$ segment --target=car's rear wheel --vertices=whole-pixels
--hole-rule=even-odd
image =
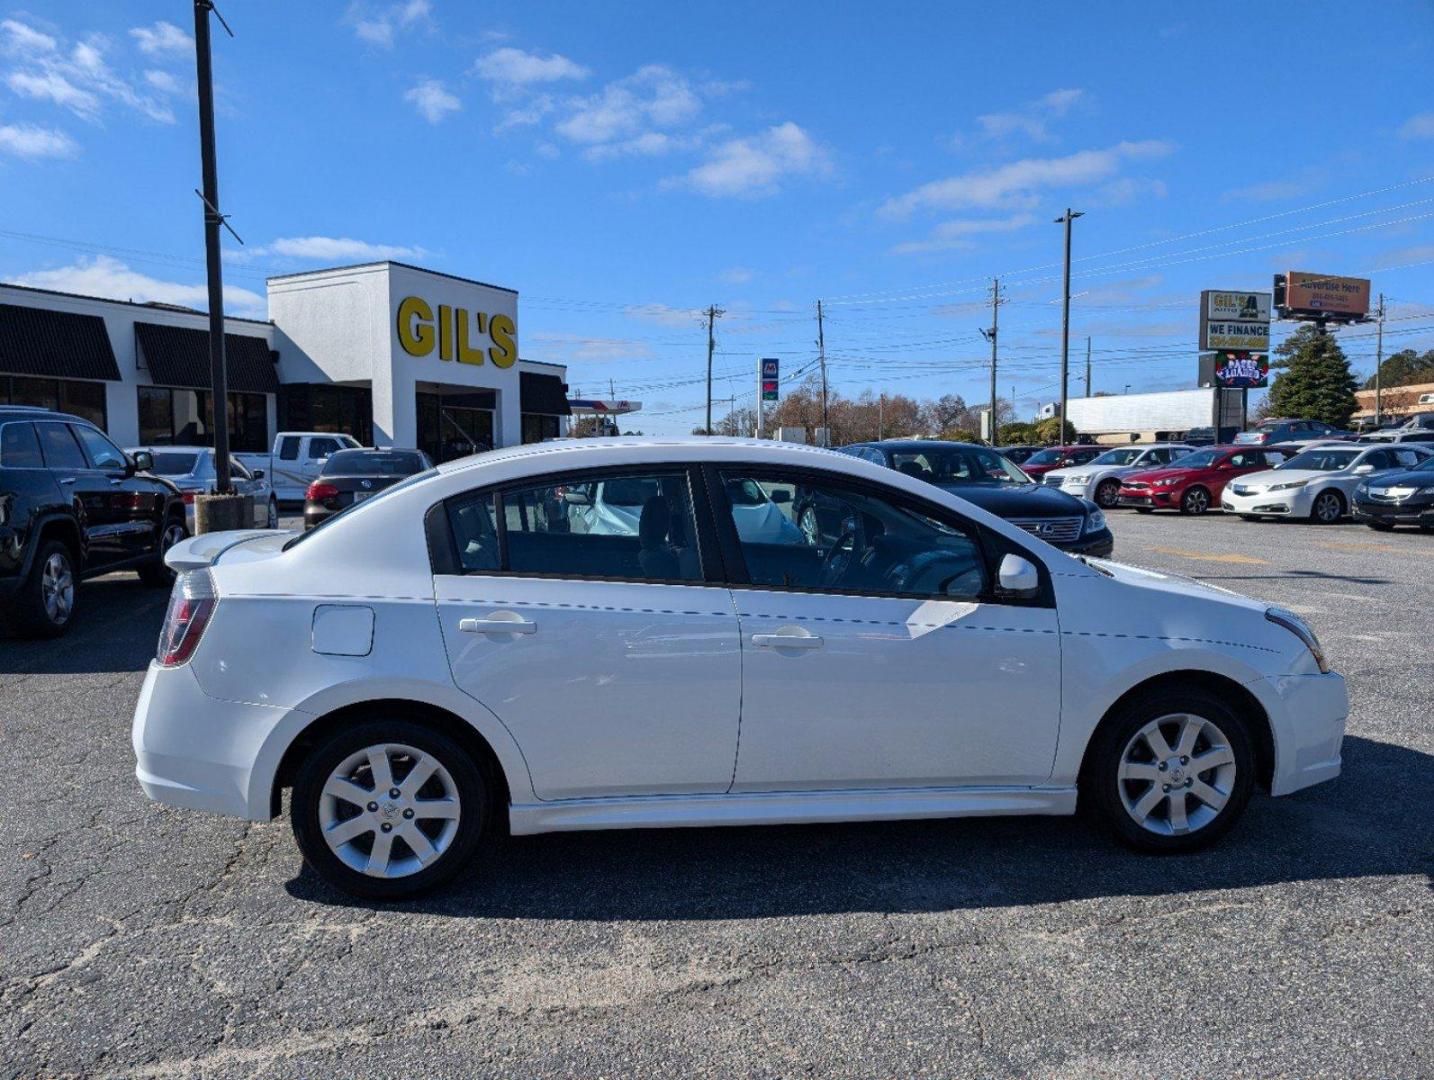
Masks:
[[[1107,480],[1102,482],[1097,486],[1095,494],[1095,501],[1102,509],[1110,509],[1116,507],[1120,485],[1118,480]]]
[[[77,579],[69,547],[62,542],[53,540],[41,544],[32,564],[30,574],[16,594],[10,621],[15,631],[23,637],[52,638],[63,635],[72,624],[77,597]]]
[[[1134,701],[1104,723],[1093,739],[1082,775],[1082,794],[1121,841],[1139,850],[1170,853],[1195,850],[1216,841],[1232,827],[1248,802],[1254,784],[1254,753],[1246,725],[1220,698],[1194,687],[1155,691]]]
[[[278,529],[279,517],[277,501],[271,497],[267,508],[265,528],[270,529]]]
[[[1199,486],[1194,486],[1187,490],[1181,500],[1180,509],[1182,513],[1193,515],[1200,515],[1205,513],[1210,505],[1210,496],[1207,490]]]
[[[1318,494],[1313,503],[1311,511],[1311,520],[1318,524],[1336,524],[1344,514],[1344,501],[1339,492],[1334,490],[1326,490]]]
[[[450,879],[470,858],[488,817],[487,792],[481,773],[467,752],[450,738],[425,726],[402,720],[374,719],[346,727],[310,752],[296,777],[291,808],[292,828],[305,861],[327,884],[350,894],[372,899],[398,899],[418,895]]]
[[[156,557],[153,561],[142,566],[136,571],[144,585],[169,588],[175,580],[175,573],[164,563],[164,556],[173,546],[188,537],[187,527],[180,521],[172,518],[166,525],[162,531]]]

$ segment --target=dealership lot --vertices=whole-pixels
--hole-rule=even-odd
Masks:
[[[301,869],[284,819],[258,826],[150,805],[133,781],[129,718],[162,615],[164,597],[119,574],[85,592],[86,615],[61,642],[0,641],[0,715],[9,775],[0,792],[0,1053],[3,1075],[242,1076],[256,1075],[871,1074],[1112,1076],[1253,1074],[1414,1075],[1434,1070],[1427,1020],[1433,971],[1434,728],[1427,716],[1434,685],[1434,534],[1113,512],[1117,557],[1270,599],[1306,616],[1349,681],[1353,709],[1343,778],[1283,800],[1257,799],[1234,835],[1208,853],[1168,861],[1132,855],[1070,819],[984,820],[828,827],[553,835],[493,842],[459,884],[410,907],[367,907],[328,891]]]

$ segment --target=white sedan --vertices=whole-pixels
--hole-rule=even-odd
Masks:
[[[1057,487],[1074,496],[1091,500],[1106,510],[1117,506],[1121,478],[1135,472],[1163,467],[1195,450],[1194,446],[1172,443],[1154,443],[1113,448],[1084,464],[1050,471],[1041,478],[1044,484]]]
[[[1302,519],[1321,524],[1333,524],[1349,512],[1355,487],[1374,474],[1391,470],[1413,468],[1430,456],[1432,451],[1414,443],[1372,447],[1344,442],[1331,442],[1308,446],[1273,469],[1244,475],[1226,485],[1220,498],[1223,511],[1249,519],[1271,516]]]
[[[369,898],[410,896],[457,873],[487,828],[522,834],[568,830],[1074,813],[1078,800],[1126,844],[1160,853],[1195,850],[1227,832],[1257,787],[1282,796],[1338,775],[1348,696],[1310,628],[1295,614],[1180,578],[1067,555],[951,493],[869,462],[818,449],[751,440],[634,438],[522,446],[463,459],[409,478],[302,535],[255,531],[201,536],[177,545],[166,558],[179,575],[133,722],[138,781],[150,797],[169,804],[267,821],[291,786],[290,820],[305,861],[334,886]],[[821,548],[799,533],[746,539],[732,497],[750,483],[767,492],[801,487],[845,506],[841,536]],[[638,480],[645,491],[636,535],[579,532],[567,490]]]

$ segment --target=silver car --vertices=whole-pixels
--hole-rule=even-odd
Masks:
[[[199,494],[213,493],[217,481],[213,448],[200,446],[148,446],[128,448],[129,454],[141,449],[150,454],[154,462],[152,473],[170,480],[181,490],[185,501],[187,526],[192,536],[195,530],[194,497]],[[263,470],[250,470],[231,456],[230,464],[231,480],[235,493],[250,496],[254,506],[253,519],[257,527],[278,528],[278,503],[270,483]]]
[[[1134,472],[1163,467],[1195,450],[1195,446],[1171,443],[1150,443],[1112,448],[1085,464],[1050,471],[1042,478],[1045,485],[1058,487],[1069,494],[1096,502],[1103,510],[1116,506],[1121,477]]]

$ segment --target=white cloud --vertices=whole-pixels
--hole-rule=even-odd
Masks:
[[[756,276],[754,271],[743,267],[734,267],[723,271],[717,275],[717,280],[731,285],[744,285],[750,283]]]
[[[994,139],[1000,139],[1020,134],[1037,141],[1049,139],[1048,124],[1051,119],[1063,117],[1073,107],[1084,98],[1086,92],[1077,88],[1055,90],[1015,110],[985,114],[976,117],[983,136]]]
[[[162,20],[149,27],[133,27],[129,32],[142,52],[151,55],[178,52],[191,52],[194,47],[194,40],[190,35],[173,24]]]
[[[1158,159],[1171,153],[1175,147],[1167,141],[1148,140],[1139,142],[1122,142],[1106,149],[1081,151],[1064,157],[1026,159],[925,184],[906,194],[887,200],[878,211],[888,218],[903,218],[920,209],[954,209],[967,208],[996,209],[1031,208],[1040,201],[1039,190],[1075,186],[1110,179],[1128,162]]]
[[[665,65],[653,64],[645,66],[630,76],[610,83],[590,97],[574,99],[565,118],[554,126],[558,134],[574,143],[591,146],[633,139],[650,130],[675,128],[696,117],[701,109],[701,100],[684,77]]]
[[[151,69],[144,72],[144,78],[147,84],[160,92],[168,94],[175,94],[180,92],[181,86],[177,78],[168,72],[160,70]]]
[[[404,94],[405,100],[411,103],[430,124],[439,124],[449,113],[459,111],[462,107],[461,102],[455,95],[448,91],[440,81],[433,79],[424,79]]]
[[[1145,199],[1164,199],[1168,193],[1166,184],[1159,179],[1140,177],[1122,177],[1102,186],[1096,191],[1095,196],[1099,203],[1109,206],[1122,206]]]
[[[269,244],[253,249],[251,253],[255,255],[271,254],[304,259],[335,261],[357,260],[364,261],[378,261],[388,259],[421,258],[428,254],[422,247],[377,244],[346,237],[305,236],[301,237],[278,238]]]
[[[695,325],[701,312],[694,309],[684,309],[676,308],[660,303],[648,303],[639,305],[632,305],[624,308],[624,315],[639,320],[667,327],[686,327]]]
[[[17,284],[87,295],[142,302],[155,302],[207,308],[207,286],[203,283],[185,284],[152,278],[111,257],[103,255],[82,259],[66,267],[23,274],[11,279]],[[226,310],[230,314],[262,315],[266,308],[266,298],[248,289],[226,285],[223,290]]]
[[[68,47],[57,39],[12,19],[0,23],[3,40],[3,51],[17,59],[17,65],[6,74],[6,85],[18,95],[55,104],[90,122],[99,123],[105,102],[115,101],[161,123],[173,123],[176,119],[168,104],[111,67],[105,57],[110,42],[101,35],[91,35]]]
[[[625,338],[592,338],[568,333],[540,332],[525,335],[525,343],[536,343],[544,348],[548,355],[560,355],[569,360],[614,361],[649,357],[652,351],[643,343]]]
[[[75,156],[78,152],[78,145],[67,135],[61,131],[28,125],[2,125],[0,129],[0,152],[27,160],[39,160],[49,158],[66,158]]]
[[[893,254],[923,254],[948,250],[967,249],[975,245],[970,237],[985,234],[1014,232],[1035,223],[1035,217],[1027,213],[1021,213],[1002,218],[949,220],[936,225],[928,239],[898,244],[891,249]]]
[[[384,48],[392,48],[398,33],[428,22],[432,12],[430,0],[409,0],[376,8],[360,0],[356,0],[347,10],[343,20],[354,29],[355,34],[366,43]]]
[[[679,181],[669,181],[668,185],[682,184],[710,197],[759,197],[777,192],[782,180],[790,176],[830,174],[832,168],[828,154],[801,127],[789,121],[754,136],[733,139],[719,145],[710,152],[707,161],[691,170]]]
[[[560,54],[552,54],[546,57],[514,47],[502,47],[486,54],[474,62],[472,72],[495,86],[495,92],[504,93],[516,88],[568,80],[581,80],[589,75],[588,69]]]
[[[1425,139],[1434,138],[1434,112],[1427,112],[1413,116],[1402,125],[1399,130],[1401,137],[1408,139]]]

